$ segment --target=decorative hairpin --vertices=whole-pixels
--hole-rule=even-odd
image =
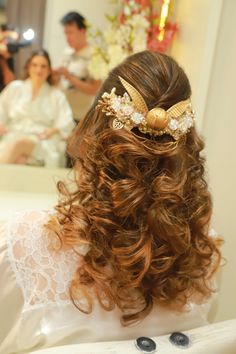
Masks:
[[[123,96],[116,95],[116,88],[113,88],[110,93],[105,92],[102,96],[102,99],[98,103],[97,107],[100,107],[104,113],[109,116],[115,116],[112,125],[114,129],[120,129],[124,128],[130,130],[136,127],[143,133],[148,133],[152,135],[159,136],[165,134],[170,134],[176,141],[183,135],[187,133],[194,124],[194,112],[193,112],[190,99],[178,102],[167,110],[157,107],[154,108],[149,111],[147,106],[141,94],[130,84],[121,77],[119,78],[126,91]]]

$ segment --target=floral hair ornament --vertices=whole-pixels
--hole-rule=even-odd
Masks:
[[[154,108],[149,111],[147,106],[141,94],[130,84],[121,77],[119,78],[126,91],[123,96],[119,96],[115,92],[117,88],[113,88],[110,93],[105,92],[102,96],[102,99],[98,103],[97,107],[101,108],[104,113],[108,116],[115,116],[112,125],[114,129],[120,129],[124,128],[130,131],[132,129],[136,127],[143,133],[148,133],[155,136],[159,136],[165,134],[171,135],[176,141],[183,135],[187,133],[194,124],[194,112],[193,112],[190,99],[178,102],[167,110],[157,107]]]

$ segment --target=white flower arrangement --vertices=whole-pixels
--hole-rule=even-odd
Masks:
[[[148,29],[150,24],[146,17],[145,10],[127,17],[123,23],[120,21],[118,16],[112,17],[107,17],[109,21],[107,29],[103,32],[99,31],[94,31],[91,27],[88,33],[88,42],[91,48],[91,59],[88,68],[91,76],[95,79],[100,80],[104,80],[112,69],[124,60],[127,56],[146,49],[147,45]]]

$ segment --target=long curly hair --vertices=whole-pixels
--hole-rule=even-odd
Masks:
[[[173,306],[181,311],[190,298],[205,299],[213,293],[209,282],[220,261],[220,254],[216,241],[209,236],[209,225],[212,213],[212,204],[204,174],[204,159],[201,155],[204,145],[194,127],[183,137],[176,141],[169,135],[158,137],[142,134],[136,128],[131,131],[112,129],[112,122],[115,117],[105,115],[96,105],[104,92],[110,92],[114,86],[118,95],[123,95],[125,91],[118,77],[122,77],[129,82],[141,93],[149,109],[157,106],[165,109],[191,96],[191,88],[186,74],[172,58],[163,54],[145,51],[131,56],[112,71],[102,87],[89,112],[79,124],[69,141],[68,152],[75,162],[74,169],[74,188],[60,181],[58,187],[62,197],[57,207],[57,223],[50,222],[49,227],[58,235],[62,246],[76,248],[80,245],[87,245],[87,251],[71,283],[70,292],[72,300],[81,311],[88,313],[92,311],[94,295],[105,310],[112,310],[116,305],[121,311],[121,323],[127,325],[139,321],[149,314],[154,305]],[[87,299],[86,306],[82,305],[81,298]]]

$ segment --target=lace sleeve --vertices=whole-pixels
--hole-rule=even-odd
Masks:
[[[49,217],[49,212],[28,211],[15,214],[14,219],[8,224],[8,253],[11,266],[15,274],[18,283],[24,295],[25,308],[34,306],[40,306],[44,304],[66,302],[70,301],[69,294],[69,286],[79,262],[79,257],[72,249],[55,251],[51,246],[52,242],[48,232],[44,226],[47,222]]]

